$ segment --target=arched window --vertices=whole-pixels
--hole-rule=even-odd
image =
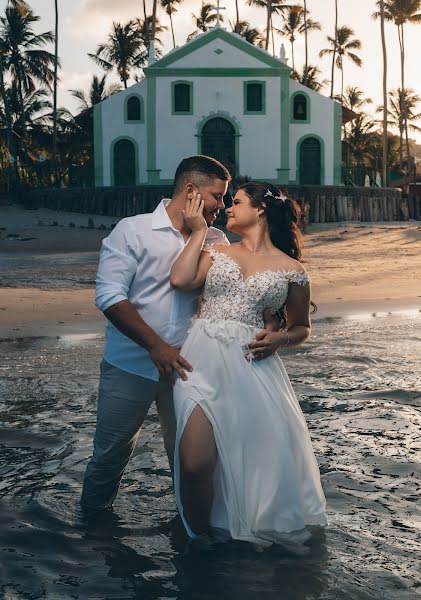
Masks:
[[[173,114],[193,114],[192,82],[173,82],[172,87],[172,100]]]
[[[309,121],[308,112],[308,108],[307,97],[303,94],[295,94],[293,101],[293,117],[294,121]]]
[[[142,106],[141,99],[137,96],[131,96],[127,99],[126,106],[126,122],[139,122],[143,121]]]
[[[237,154],[236,151],[236,139],[234,126],[231,122],[224,118],[218,117],[214,117],[206,122],[203,126],[201,132],[201,146],[200,150],[202,154],[215,158],[224,164],[232,175],[235,174]]]

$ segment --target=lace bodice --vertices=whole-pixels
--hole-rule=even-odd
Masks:
[[[273,314],[284,305],[287,297],[289,281],[305,286],[310,280],[308,273],[294,270],[267,270],[256,273],[244,279],[239,264],[225,253],[218,252],[211,246],[205,249],[212,255],[213,263],[208,272],[202,298],[202,304],[197,317],[214,321],[231,321],[240,322],[260,328],[264,326],[263,315],[265,308],[269,308]]]

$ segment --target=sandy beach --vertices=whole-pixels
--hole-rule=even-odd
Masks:
[[[2,286],[0,304],[0,337],[87,332],[99,332],[103,330],[104,319],[94,306],[94,281],[100,242],[119,219],[114,217],[53,212],[47,209],[28,211],[15,206],[0,208],[0,286]],[[315,319],[330,316],[396,312],[421,309],[421,224],[413,222],[378,224],[374,226],[354,223],[311,225],[304,236],[305,245],[304,262],[313,280],[313,298],[319,307]]]

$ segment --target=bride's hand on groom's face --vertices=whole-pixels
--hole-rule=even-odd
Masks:
[[[187,198],[186,207],[182,212],[185,222],[187,226],[192,232],[199,231],[203,231],[207,230],[207,225],[203,214],[204,210],[204,202],[199,192],[194,191],[192,197],[193,198]]]

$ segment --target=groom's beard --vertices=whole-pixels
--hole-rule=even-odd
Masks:
[[[217,210],[211,211],[209,212],[204,214],[204,217],[208,227],[212,225],[219,213],[220,212],[218,208]]]

